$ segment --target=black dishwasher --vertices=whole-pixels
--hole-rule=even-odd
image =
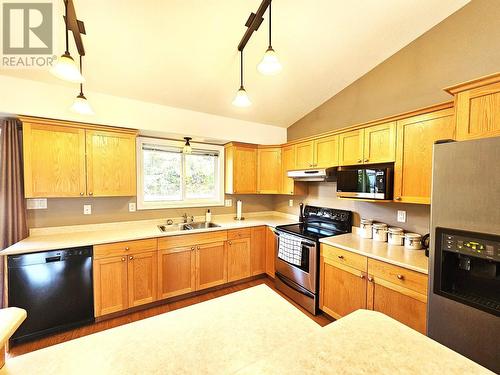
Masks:
[[[20,342],[94,321],[92,270],[92,247],[73,248],[19,255],[8,255],[8,306],[19,307],[27,310],[27,318],[12,337],[12,342]]]

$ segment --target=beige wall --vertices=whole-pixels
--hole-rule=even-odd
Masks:
[[[288,140],[290,140],[376,119],[434,104],[451,99],[442,89],[447,86],[500,71],[500,0],[474,0],[460,10],[443,21],[336,95],[288,128]]]
[[[151,219],[163,219],[182,216],[185,212],[192,216],[205,215],[207,208],[190,208],[155,210],[142,210],[134,212],[128,212],[128,202],[135,202],[135,198],[121,197],[110,197],[108,198],[70,198],[48,199],[47,209],[39,210],[28,210],[28,224],[29,228],[70,225],[102,223],[106,222],[127,221]],[[247,212],[268,211],[273,210],[273,197],[265,195],[259,196],[251,195],[228,196],[226,198],[233,198],[233,207],[211,207],[212,214],[227,214],[236,212],[236,200],[239,199],[243,201],[243,213]],[[92,204],[92,215],[83,215],[83,204]]]
[[[275,210],[298,215],[299,210],[298,206],[301,201],[307,204],[325,207],[350,210],[354,212],[353,225],[359,226],[360,218],[369,218],[389,224],[389,225],[401,227],[408,231],[412,231],[422,234],[428,233],[429,229],[429,223],[430,205],[424,205],[393,203],[373,203],[349,200],[341,200],[336,197],[336,183],[317,182],[315,183],[309,183],[309,191],[307,196],[294,198],[294,206],[289,208],[288,203],[290,197],[282,196],[275,197]],[[397,223],[397,210],[405,210],[407,213],[407,223]]]

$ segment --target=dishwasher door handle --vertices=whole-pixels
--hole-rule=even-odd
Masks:
[[[61,261],[61,256],[52,256],[54,257],[49,257],[45,258],[46,263]]]

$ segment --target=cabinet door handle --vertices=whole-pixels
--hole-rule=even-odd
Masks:
[[[192,249],[190,250],[195,250],[195,246],[194,246],[190,248]]]
[[[125,257],[122,257],[121,260],[122,262],[125,261]]]
[[[401,201],[402,198],[398,196],[398,197],[395,198],[396,201]]]
[[[129,249],[129,247],[125,247],[125,250],[128,251]]]
[[[227,244],[232,245],[232,242],[230,241],[227,242],[229,243]]]
[[[369,282],[373,282],[374,281],[373,277],[369,276],[368,275],[368,280]]]
[[[93,192],[89,192],[89,195],[92,196],[93,194]]]
[[[85,194],[82,192],[79,193],[81,197],[82,196]]]
[[[133,260],[133,256],[129,256],[129,260]]]
[[[364,162],[369,162],[369,159],[365,159]]]
[[[365,279],[365,275],[363,274],[361,274],[360,277],[361,279]]]
[[[200,250],[200,246],[197,246],[197,250]]]
[[[358,159],[357,161],[358,163],[362,163],[362,159]]]
[[[340,259],[344,259],[344,256],[343,255],[339,255],[338,258]]]
[[[397,277],[399,280],[404,280],[405,279],[404,275],[400,274],[398,274]]]

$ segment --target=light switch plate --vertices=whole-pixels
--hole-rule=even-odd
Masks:
[[[400,210],[398,210],[397,213],[397,221],[400,222],[405,223],[406,221],[406,211]]]
[[[289,207],[293,207],[294,202],[293,199],[289,199],[289,202],[288,203]]]
[[[131,202],[128,204],[129,210],[129,212],[135,212],[136,210],[136,204],[135,202]]]
[[[232,199],[225,199],[225,207],[232,207]]]
[[[92,205],[88,204],[86,204],[84,205],[84,209],[83,211],[84,215],[90,215],[92,212]]]
[[[37,199],[27,199],[27,209],[47,209],[47,199],[45,198],[41,198]]]

